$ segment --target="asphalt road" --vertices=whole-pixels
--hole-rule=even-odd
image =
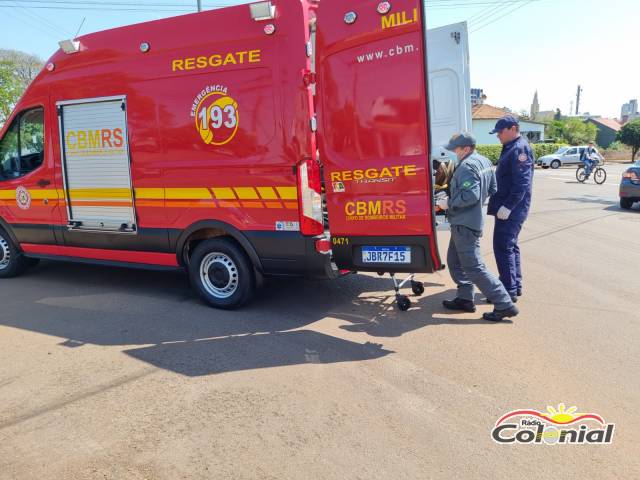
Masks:
[[[525,296],[520,300],[521,315],[512,321],[493,325],[478,318],[491,307],[481,304],[477,314],[448,314],[439,304],[456,293],[447,272],[422,276],[428,291],[404,314],[394,309],[389,280],[360,274],[332,282],[271,281],[248,308],[238,312],[215,311],[196,299],[183,275],[46,262],[23,277],[0,284],[0,479],[507,479],[640,478],[640,399],[640,210],[621,211],[617,202],[617,186],[623,166],[608,165],[609,181],[601,186],[576,183],[573,169],[536,170],[534,208],[521,236],[525,277]],[[520,408],[539,410],[561,403],[598,414],[617,425],[612,445],[498,445],[489,437],[495,422],[506,412]],[[494,270],[490,221],[484,240],[486,259]],[[442,231],[439,240],[444,256],[449,233]]]

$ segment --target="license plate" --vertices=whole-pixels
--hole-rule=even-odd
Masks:
[[[363,263],[397,264],[407,264],[411,263],[411,251],[410,247],[374,247],[366,246],[362,248],[362,259]]]

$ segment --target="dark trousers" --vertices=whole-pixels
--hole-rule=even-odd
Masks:
[[[525,219],[511,218],[507,220],[500,220],[496,218],[494,232],[493,241],[494,253],[499,273],[500,280],[509,294],[513,296],[517,294],[517,291],[522,290],[522,279],[520,249],[518,245],[518,238]]]
[[[513,305],[507,292],[499,280],[485,266],[480,249],[480,239],[483,233],[458,225],[451,225],[451,237],[447,257],[447,261],[450,274],[457,286],[457,298],[474,302],[475,285],[499,310],[507,309]]]

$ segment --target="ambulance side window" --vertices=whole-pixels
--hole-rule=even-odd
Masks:
[[[41,166],[44,158],[44,109],[36,108],[21,113],[16,117],[0,142],[0,181],[17,178],[27,174]]]

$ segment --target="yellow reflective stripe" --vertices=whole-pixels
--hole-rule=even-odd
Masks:
[[[57,191],[54,189],[49,189],[45,190],[29,190],[29,193],[32,199],[37,200],[48,199],[53,198],[57,198]]]
[[[165,199],[165,188],[135,188],[135,194],[137,199]]]
[[[15,190],[0,190],[0,200],[3,200],[16,199],[16,194]]]
[[[226,188],[214,188],[212,189],[214,193],[216,199],[221,200],[231,200],[236,199],[236,196],[233,190],[233,189],[224,187]]]
[[[213,198],[209,190],[205,188],[165,188],[165,198],[168,200],[209,200]]]
[[[267,200],[278,200],[278,197],[275,191],[272,187],[257,187],[257,189],[262,199]]]
[[[257,193],[253,187],[233,187],[236,193],[238,198],[242,200],[256,200],[260,198]]]
[[[297,195],[297,188],[295,187],[276,187],[276,189],[282,200],[295,200],[298,198]]]
[[[70,190],[70,198],[79,200],[82,199],[121,199],[130,200],[132,197],[132,193],[130,189],[124,188],[98,188],[94,189],[74,189]]]

